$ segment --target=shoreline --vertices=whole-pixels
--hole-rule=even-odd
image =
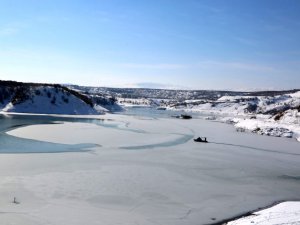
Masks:
[[[200,110],[200,111],[188,109],[172,109],[168,108],[167,110],[171,112],[176,112],[183,111],[187,113],[192,113],[198,115],[198,119],[209,120],[207,121],[229,124],[238,129],[243,129],[248,132],[253,134],[267,136],[283,138],[287,138],[295,140],[296,142],[300,142],[300,129],[293,127],[293,125],[281,123],[271,122],[267,120],[250,119],[251,115],[244,115],[240,114],[238,115],[234,115],[226,113],[219,113],[217,112]],[[89,119],[105,120],[105,117],[110,116],[116,115],[131,116],[140,115],[138,114],[132,114],[134,115],[118,113],[111,112],[107,112],[103,114],[85,115],[49,114],[24,113],[10,112],[0,112],[0,115],[9,116],[9,115],[32,116],[54,117],[61,118]],[[278,128],[280,126],[288,130],[294,134],[288,137],[283,134],[277,135],[279,134],[271,134],[266,131],[266,133],[257,133],[256,131],[265,129],[265,128],[273,130]],[[242,122],[247,120],[250,120],[254,123],[258,123],[261,125],[253,129],[251,123],[245,126]],[[153,108],[150,106],[141,106],[135,107],[129,106],[125,106],[124,109],[129,108]],[[209,116],[216,117],[215,119],[208,119],[205,117],[211,117]],[[147,114],[143,116],[148,117]],[[236,120],[238,122],[232,122]],[[107,118],[109,120],[111,118]],[[265,125],[268,124],[268,126]]]
[[[236,216],[230,217],[232,218],[225,219],[215,223],[209,223],[205,225],[226,225],[231,222],[235,222],[237,220],[248,217],[267,209],[270,209],[282,203],[293,202],[299,202],[300,205],[300,198],[298,199],[292,199],[282,200],[276,201],[269,205],[262,207],[257,208],[257,209],[246,212]]]
[[[182,112],[193,114],[196,114],[198,119],[209,120],[207,121],[229,124],[236,128],[235,129],[244,131],[258,135],[285,138],[292,139],[300,143],[300,128],[297,127],[297,124],[292,124],[273,121],[268,117],[268,118],[264,115],[240,114],[242,113],[237,114],[226,112],[222,112],[205,110],[182,108],[174,109],[176,108],[167,108],[166,111],[175,113]],[[134,108],[143,108],[156,109],[151,106],[142,106]],[[124,106],[124,108],[131,109],[135,107],[129,106]],[[258,118],[252,119],[253,116]]]
[[[7,116],[11,115],[26,116],[35,116],[52,117],[68,118],[89,119],[102,119],[98,117],[104,116],[109,114],[111,113],[99,114],[78,115],[66,114],[49,114],[31,113],[26,113],[10,112],[6,112],[0,111],[0,115]]]
[[[271,120],[271,114],[270,117],[265,117],[268,115],[258,115],[260,114],[255,115],[247,114],[231,114],[227,112],[226,113],[222,112],[211,111],[199,110],[183,109],[179,109],[187,112],[193,113],[197,113],[204,116],[203,119],[218,122],[230,124],[237,129],[244,130],[250,132],[254,134],[268,136],[284,138],[290,138],[300,142],[300,128],[296,124],[280,122]],[[273,130],[279,130],[276,132],[272,133]],[[285,131],[280,131],[280,129],[285,129]],[[215,119],[206,119],[211,117]],[[173,109],[169,109],[169,110],[177,111]],[[251,118],[251,117],[255,116],[255,119]]]

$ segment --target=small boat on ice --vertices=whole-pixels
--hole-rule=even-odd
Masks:
[[[192,116],[185,114],[181,114],[180,118],[183,119],[192,119]]]
[[[208,143],[207,138],[205,137],[203,138],[199,137],[193,140],[196,142]]]

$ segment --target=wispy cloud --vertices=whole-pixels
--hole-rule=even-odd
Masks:
[[[0,50],[0,58],[12,59],[18,61],[30,60],[33,61],[65,61],[71,57],[67,56],[58,52],[52,51],[49,49],[25,49],[11,48],[4,50]]]
[[[71,17],[63,15],[57,14],[59,15],[45,15],[36,17],[35,21],[33,22],[45,23],[62,22],[73,22],[75,19]]]
[[[248,45],[251,46],[256,46],[258,43],[258,41],[253,39],[246,38],[240,37],[234,37],[233,39],[241,43],[242,44]]]
[[[203,10],[207,11],[211,13],[220,13],[224,12],[224,9],[222,8],[209,5],[206,4],[202,1],[195,1],[194,4],[194,6],[202,10]]]
[[[27,25],[23,23],[12,23],[8,24],[4,25],[6,26],[0,27],[0,36],[10,36],[15,35],[19,33],[24,29],[28,26]]]
[[[121,66],[125,68],[136,69],[148,69],[167,70],[188,69],[193,69],[195,70],[203,68],[210,69],[216,69],[216,68],[228,70],[240,70],[256,72],[274,72],[278,70],[274,66],[262,64],[248,62],[230,61],[228,61],[204,60],[206,61],[201,61],[197,63],[185,64],[166,64],[162,63],[152,64],[128,63],[120,64]]]
[[[239,91],[248,92],[263,91],[270,91],[283,90],[281,89],[280,89],[277,87],[278,88],[274,87],[270,87],[266,86],[264,87],[239,87],[231,89],[233,91]]]
[[[191,88],[189,87],[177,85],[167,84],[162,83],[148,82],[139,82],[141,83],[136,83],[126,84],[125,87],[138,88],[145,88],[160,89],[164,89],[181,90],[186,90]]]
[[[269,31],[271,32],[275,32],[282,31],[286,28],[284,26],[275,24],[265,24],[264,28]]]
[[[125,63],[120,65],[122,66],[122,67],[138,69],[164,69],[168,70],[179,69],[187,68],[188,66],[189,65],[181,64],[163,64],[165,63],[157,64],[148,64],[130,63]]]
[[[203,62],[199,62],[198,65],[200,67],[217,67],[229,69],[244,70],[252,71],[269,72],[273,72],[277,71],[274,67],[266,65],[263,65],[255,63],[239,62],[231,61],[227,62],[223,61],[201,61]]]
[[[19,29],[11,27],[4,27],[6,28],[2,28],[0,31],[0,36],[8,36],[16,34],[19,32]]]
[[[103,22],[108,22],[112,21],[112,17],[109,13],[105,11],[101,11],[97,10],[95,13],[98,21]]]

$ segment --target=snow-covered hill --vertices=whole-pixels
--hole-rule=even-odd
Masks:
[[[75,91],[59,85],[45,84],[21,83],[17,82],[5,81],[0,81],[0,111],[5,112],[31,113],[48,114],[71,114],[75,115],[98,114],[102,113],[104,109],[94,104],[93,103],[88,96],[83,95]]]
[[[252,132],[264,135],[288,137],[294,137],[300,142],[300,92],[295,92],[290,94],[285,94],[273,96],[224,96],[215,101],[188,101],[180,102],[174,105],[169,105],[169,109],[175,110],[178,109],[182,109],[187,111],[198,112],[210,115],[206,118],[213,119],[234,124],[238,131],[248,130]]]
[[[66,87],[76,90],[83,93],[88,93],[93,95],[104,96],[112,96],[115,98],[119,98],[142,99],[140,98],[149,99],[159,99],[170,100],[180,102],[187,100],[200,100],[198,99],[215,101],[216,100],[223,96],[248,96],[252,95],[257,96],[271,96],[287,94],[294,93],[296,90],[278,91],[266,91],[250,92],[232,91],[210,90],[178,90],[162,89],[140,88],[119,88],[99,87],[95,87],[72,85],[66,85]]]

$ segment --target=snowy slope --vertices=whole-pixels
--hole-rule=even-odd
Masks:
[[[37,85],[29,86],[31,85],[24,86],[20,85],[11,91],[11,96],[4,100],[1,106],[1,111],[4,112],[32,113],[47,114],[67,114],[78,115],[95,114],[99,114],[103,112],[103,108],[89,104],[79,97],[74,95],[75,92],[70,92],[66,89],[59,87],[61,86],[48,85]]]

